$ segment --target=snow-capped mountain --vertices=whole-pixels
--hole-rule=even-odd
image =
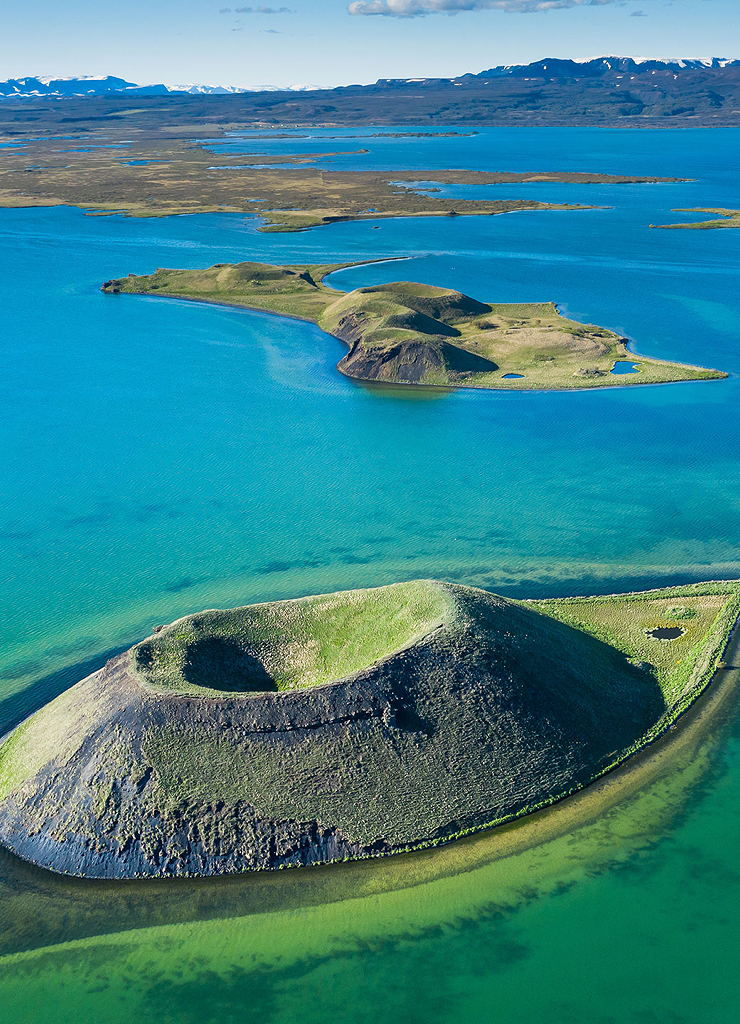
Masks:
[[[598,77],[613,72],[624,74],[644,74],[656,71],[671,71],[675,73],[700,70],[707,71],[740,65],[740,60],[729,58],[657,58],[603,56],[589,59],[569,59],[549,58],[523,65],[503,65],[478,73],[480,78],[519,77],[571,78]]]
[[[159,84],[140,85],[115,76],[77,76],[64,78],[51,76],[29,76],[0,82],[0,98],[27,97],[47,97],[54,98],[102,96],[121,93],[143,95],[189,94],[194,95],[221,95],[271,91],[310,91],[319,87],[306,84],[297,84],[286,87],[263,85],[247,88],[196,83],[190,84]]]
[[[215,86],[199,83],[191,84],[167,84],[165,88],[167,92],[178,94],[203,95],[217,95],[238,94],[251,91],[243,88],[232,86]],[[257,91],[263,91],[260,87]]]
[[[167,89],[170,93],[200,95],[220,95],[267,92],[304,91],[310,91],[319,90],[319,86],[299,83],[283,87],[274,85],[262,84],[247,88],[234,86],[213,86],[202,84],[186,84],[166,85]]]
[[[527,64],[501,65],[475,74],[471,73],[454,78],[414,78],[380,79],[372,86],[354,88],[395,89],[410,85],[436,86],[467,84],[480,80],[499,79],[543,79],[551,81],[608,80],[625,76],[638,80],[668,72],[674,79],[688,82],[697,80],[700,73],[722,75],[740,67],[740,59],[720,57],[704,58],[661,58],[602,56],[588,59],[547,58]],[[30,76],[0,82],[0,98],[35,97],[57,98],[107,96],[115,94],[156,95],[220,95],[274,92],[310,92],[320,90],[318,86],[304,83],[282,86],[262,84],[251,87],[194,83],[141,85],[113,76],[79,76],[67,78],[48,76]]]
[[[167,93],[169,89],[160,84],[143,87],[119,77],[111,76],[78,76],[65,78],[49,76],[29,76],[0,82],[0,96],[9,97],[75,97],[107,95],[126,92],[154,95]]]

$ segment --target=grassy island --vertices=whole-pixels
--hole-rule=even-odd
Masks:
[[[21,723],[0,748],[0,841],[21,856],[51,870],[91,877],[205,875],[303,865],[387,854],[442,842],[525,814],[580,789],[668,729],[711,680],[740,612],[740,584],[714,583],[606,597],[525,602],[508,600],[474,588],[426,580],[191,615],[163,627]]]
[[[667,229],[695,229],[700,230],[730,228],[740,228],[740,210],[725,208],[679,208],[672,212],[701,213],[713,215],[712,219],[697,221],[655,225],[650,225],[653,227]]]
[[[309,320],[347,344],[350,350],[338,364],[342,373],[359,380],[432,386],[459,386],[516,390],[547,389],[573,389],[723,378],[721,371],[638,356],[628,350],[626,340],[610,330],[561,317],[554,303],[485,303],[452,289],[409,282],[397,282],[340,292],[325,283],[326,276],[348,264],[276,266],[249,262],[237,264],[219,264],[204,270],[160,270],[148,276],[132,275],[104,283],[103,291],[112,294],[124,293],[183,298],[241,306]],[[628,372],[617,372],[624,365]]]

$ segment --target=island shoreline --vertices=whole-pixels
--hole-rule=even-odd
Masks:
[[[665,381],[630,380],[626,383],[607,382],[563,387],[541,387],[534,385],[484,385],[467,383],[439,384],[424,382],[373,380],[349,373],[341,367],[341,359],[334,367],[342,376],[358,384],[374,388],[410,388],[418,390],[453,393],[460,390],[476,391],[561,393],[568,392],[588,392],[598,390],[623,390],[637,386],[646,387],[660,387],[678,384],[696,384],[729,379],[732,375],[724,371],[715,371],[718,375],[714,377]],[[163,299],[243,311],[309,324],[350,349],[350,345],[343,339],[321,327],[314,319],[296,314],[274,311],[224,299],[216,300],[163,292],[153,293],[131,293],[135,297],[147,299]],[[628,338],[624,338],[625,344],[637,359],[645,359],[656,364],[681,367],[692,370],[711,370],[711,368],[648,356],[643,356],[630,346],[633,342]],[[353,267],[394,261],[412,260],[413,256],[384,258],[348,264],[337,269],[334,273]],[[340,295],[348,293],[327,285]],[[559,313],[560,306],[555,302],[555,307]]]

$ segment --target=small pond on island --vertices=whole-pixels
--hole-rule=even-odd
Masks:
[[[667,641],[678,639],[686,631],[682,628],[677,626],[671,626],[667,627],[657,627],[646,632],[647,636],[653,639]]]

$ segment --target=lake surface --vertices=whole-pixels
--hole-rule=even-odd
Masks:
[[[275,154],[369,148],[370,153],[319,161],[336,168],[418,168],[429,183],[435,168],[554,169],[687,176],[696,182],[646,186],[456,186],[446,193],[589,203],[612,208],[575,212],[348,223],[297,234],[260,234],[249,217],[217,215],[149,220],[86,217],[73,209],[0,210],[0,299],[3,316],[0,543],[0,732],[159,623],[196,609],[430,576],[483,586],[514,597],[603,592],[740,575],[739,231],[652,231],[648,225],[691,218],[670,210],[680,206],[740,207],[740,131],[483,130],[465,139],[363,138],[354,130],[311,132],[312,139],[234,139],[214,152]],[[0,926],[5,950],[41,950],[0,961],[0,997],[10,1022],[45,1020],[276,1021],[325,1019],[406,1021],[549,1020],[603,1024],[735,1020],[737,935],[731,908],[740,895],[736,859],[740,748],[732,694],[688,755],[669,758],[649,785],[577,831],[499,860],[491,838],[414,858],[215,884],[108,888],[59,880],[0,857]],[[635,353],[723,368],[729,380],[568,393],[441,392],[362,386],[338,375],[343,345],[312,326],[270,316],[169,300],[101,295],[100,283],[122,274],[237,260],[341,262],[383,256],[409,258],[340,272],[332,283],[345,289],[404,278],[455,287],[492,302],[555,300],[567,315],[620,331]]]

